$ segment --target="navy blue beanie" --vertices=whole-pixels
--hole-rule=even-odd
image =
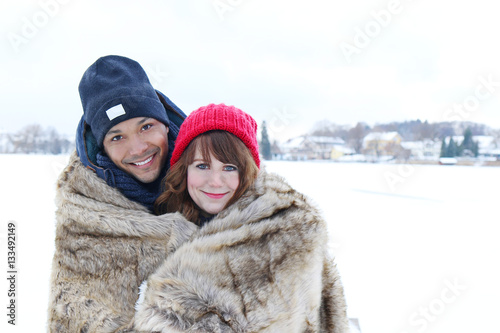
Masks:
[[[126,120],[137,117],[151,117],[169,126],[169,120],[164,107],[160,101],[145,72],[138,62],[122,56],[106,56],[100,58],[86,70],[79,84],[79,91],[84,113],[84,120],[89,125],[99,145],[102,149],[104,136],[114,126]]]

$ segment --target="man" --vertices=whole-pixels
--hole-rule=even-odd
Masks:
[[[118,56],[107,56],[99,59],[86,70],[80,83],[79,90],[84,113],[77,129],[76,144],[77,148],[57,182],[57,211],[56,246],[52,270],[48,325],[48,332],[123,332],[134,315],[134,305],[137,300],[140,286],[162,261],[168,251],[179,246],[197,228],[178,214],[152,215],[154,202],[161,191],[161,181],[166,172],[179,128],[186,115],[164,95],[152,87],[142,67],[133,60]]]

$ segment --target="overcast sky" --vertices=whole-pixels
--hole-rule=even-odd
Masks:
[[[149,75],[154,87],[163,92],[186,113],[209,103],[223,103],[235,105],[254,116],[258,122],[267,121],[271,137],[281,140],[309,131],[316,122],[327,120],[339,124],[354,125],[361,120],[370,124],[419,119],[423,121],[469,120],[500,128],[500,48],[499,44],[500,14],[494,1],[410,0],[314,0],[304,1],[282,0],[153,0],[136,1],[115,0],[1,0],[0,5],[1,51],[0,56],[0,129],[11,133],[29,124],[38,123],[45,127],[54,126],[60,133],[73,134],[82,113],[77,87],[83,73],[98,57],[111,54],[127,56],[141,63]]]

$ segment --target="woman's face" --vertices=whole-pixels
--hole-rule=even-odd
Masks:
[[[205,212],[209,214],[215,214],[219,213],[233,196],[239,185],[239,173],[237,167],[232,164],[225,164],[216,159],[211,153],[210,156],[210,161],[204,161],[199,148],[196,148],[194,162],[188,166],[187,173],[187,186],[189,194],[194,202]]]

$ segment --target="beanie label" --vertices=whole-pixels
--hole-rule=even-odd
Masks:
[[[117,117],[122,115],[126,114],[125,110],[122,105],[123,104],[119,104],[107,110],[106,113],[110,121],[111,121]]]

